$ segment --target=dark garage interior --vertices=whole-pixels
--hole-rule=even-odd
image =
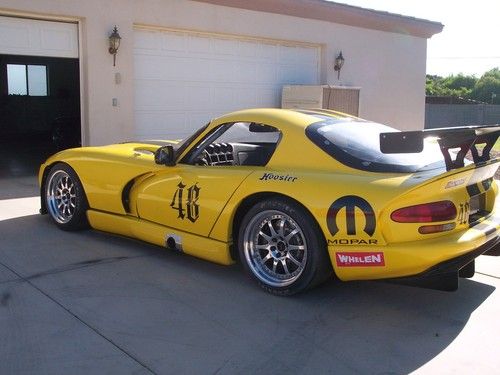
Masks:
[[[28,56],[0,55],[0,180],[15,177],[32,177],[36,175],[39,165],[51,154],[58,150],[81,145],[79,64],[78,59]]]

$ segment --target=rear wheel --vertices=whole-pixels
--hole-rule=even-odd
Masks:
[[[332,271],[323,238],[316,223],[309,213],[295,203],[282,199],[271,199],[259,203],[250,209],[243,219],[240,227],[238,239],[240,256],[245,268],[261,287],[271,293],[281,295],[289,295],[297,293],[312,287],[325,280]]]
[[[49,214],[57,226],[65,230],[78,230],[88,227],[88,222],[86,216],[86,211],[88,207],[87,201],[83,187],[75,171],[70,167],[63,163],[58,163],[52,167],[47,177],[44,191],[47,210]]]

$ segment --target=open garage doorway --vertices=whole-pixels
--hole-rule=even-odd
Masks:
[[[11,38],[0,38],[0,186],[0,199],[23,197],[38,193],[36,177],[39,166],[48,156],[59,150],[81,145],[80,96],[80,73],[77,43],[77,25],[73,24],[6,17],[0,17],[0,31]]]

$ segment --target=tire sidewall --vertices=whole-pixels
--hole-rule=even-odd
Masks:
[[[275,198],[259,202],[251,208],[244,217],[239,228],[238,235],[238,246],[240,259],[247,273],[253,279],[264,289],[270,293],[283,296],[295,294],[307,289],[312,285],[316,275],[321,269],[321,264],[324,260],[320,255],[325,251],[324,242],[315,221],[307,211],[298,205],[283,199]],[[270,286],[257,278],[248,264],[246,259],[244,245],[244,233],[246,228],[254,216],[261,212],[271,210],[279,211],[289,216],[298,224],[304,235],[307,246],[307,258],[305,267],[298,279],[291,284],[283,287]]]
[[[88,227],[88,223],[86,215],[86,212],[88,208],[88,204],[85,192],[82,184],[75,171],[68,165],[64,163],[57,163],[51,167],[49,172],[45,181],[45,185],[43,190],[45,203],[48,210],[48,214],[56,225],[61,229],[69,231],[83,229]],[[75,211],[70,220],[64,223],[58,222],[52,215],[50,211],[48,198],[49,192],[48,193],[49,183],[53,175],[59,171],[62,171],[68,174],[75,186],[76,198],[75,206]]]

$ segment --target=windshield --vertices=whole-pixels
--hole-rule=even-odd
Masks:
[[[437,142],[430,140],[424,141],[424,150],[420,153],[409,153],[385,154],[380,151],[380,133],[387,132],[397,132],[398,130],[377,123],[361,121],[337,120],[331,119],[309,125],[306,130],[307,137],[325,152],[340,162],[352,168],[375,172],[406,172],[411,173],[425,169],[441,168],[445,165]]]

